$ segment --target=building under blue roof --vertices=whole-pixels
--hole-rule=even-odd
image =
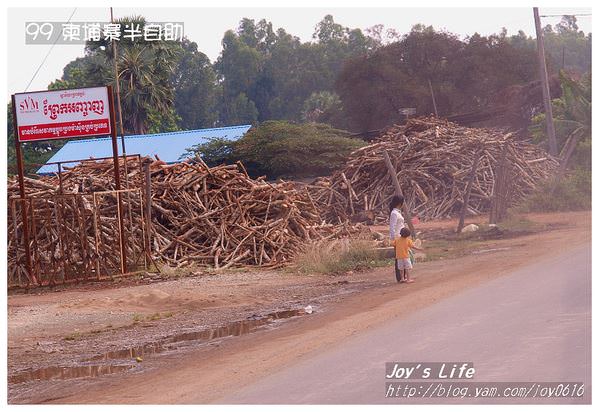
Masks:
[[[251,125],[236,126],[182,131],[154,134],[125,136],[125,147],[128,155],[138,154],[152,157],[156,156],[167,163],[173,163],[181,161],[188,149],[196,145],[206,143],[213,139],[217,138],[235,141],[242,137],[249,129]],[[110,137],[95,138],[70,141],[49,159],[47,163],[62,162],[62,166],[72,167],[80,162],[68,162],[72,160],[79,160],[91,158],[103,158],[112,156],[112,146]],[[38,174],[50,174],[58,172],[58,164],[46,164],[37,171]],[[118,136],[118,144],[119,154],[122,154],[121,147],[121,138]]]

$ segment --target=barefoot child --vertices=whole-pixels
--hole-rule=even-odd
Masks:
[[[410,278],[409,272],[412,268],[412,264],[410,260],[410,249],[419,250],[423,250],[413,245],[415,244],[410,237],[411,233],[409,229],[404,227],[400,231],[400,237],[394,240],[394,244],[396,255],[397,268],[396,275],[397,282],[402,282],[411,283],[415,281]]]

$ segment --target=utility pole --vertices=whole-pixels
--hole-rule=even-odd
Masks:
[[[121,145],[122,153],[124,164],[125,172],[126,188],[129,189],[128,170],[126,149],[125,142],[124,129],[122,113],[122,108],[120,96],[120,86],[119,82],[118,61],[117,45],[114,38],[112,40],[113,61],[114,69],[115,83],[116,99],[119,119],[121,138]],[[110,11],[111,23],[114,23],[113,9],[114,8],[110,7]]]
[[[432,85],[430,78],[428,80],[429,89],[431,94],[433,106],[435,114],[435,117],[438,117],[438,112],[435,97]]]
[[[538,8],[534,6],[533,11],[535,22],[539,65],[543,99],[545,111],[546,126],[549,146],[550,155],[557,156],[557,147],[555,129],[554,127],[550,93],[546,63],[544,45],[540,19],[539,15]]]
[[[114,37],[112,43],[113,61],[114,67],[116,100],[118,111],[121,136],[121,143],[124,171],[126,189],[129,190],[129,182],[127,158],[124,131],[120,93],[117,46]],[[119,221],[120,246],[121,252],[121,273],[124,274],[127,272],[127,262],[123,216],[122,193],[117,191],[117,201],[118,199],[117,209]],[[129,221],[132,232],[133,230],[132,215],[130,193],[127,192],[127,202],[129,213]],[[118,150],[116,147],[116,137],[113,142],[113,149],[115,152],[114,160],[116,168],[119,162],[117,154]],[[112,110],[114,132],[116,135],[116,120],[114,114],[114,102],[110,110]],[[110,15],[111,23],[114,23],[113,7],[110,7]],[[117,190],[120,190],[120,175],[117,180]],[[111,100],[113,98],[111,93]]]

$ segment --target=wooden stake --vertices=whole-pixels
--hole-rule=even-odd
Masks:
[[[457,228],[456,232],[460,234],[464,226],[464,222],[472,189],[473,183],[476,177],[477,168],[481,157],[482,149],[479,149],[476,153],[470,172],[470,174],[463,199],[463,203]]]
[[[403,194],[397,177],[397,173],[390,159],[389,155],[385,149],[383,153],[388,172],[392,179],[396,194],[403,197]],[[406,205],[405,200],[402,209],[405,215],[407,225],[412,233],[412,238],[416,235],[412,221],[410,212]]]
[[[431,94],[434,111],[436,117],[438,117],[438,113],[435,96],[434,93],[430,79],[428,79],[429,89]]]

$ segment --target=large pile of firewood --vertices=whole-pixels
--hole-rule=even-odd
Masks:
[[[329,177],[318,179],[308,187],[313,199],[319,206],[327,220],[333,222],[349,220],[354,216],[370,211],[378,222],[384,222],[388,216],[388,205],[394,193],[392,179],[384,160],[384,150],[389,154],[409,209],[421,219],[443,218],[457,214],[462,209],[462,200],[475,156],[480,150],[480,157],[468,206],[469,214],[478,214],[488,211],[493,197],[498,165],[505,152],[505,164],[509,167],[510,197],[513,203],[529,193],[555,170],[558,162],[537,146],[517,140],[510,134],[498,130],[466,128],[444,120],[432,118],[410,119],[405,125],[391,127],[378,139],[371,144],[353,152],[344,167]]]
[[[272,266],[287,262],[305,243],[315,240],[346,235],[351,230],[350,226],[325,224],[307,191],[297,191],[290,182],[269,183],[261,179],[254,180],[247,175],[241,165],[226,165],[210,168],[200,164],[179,163],[172,165],[157,164],[152,167],[152,199],[154,238],[154,249],[159,256],[172,263],[180,264],[193,262],[213,264],[216,268],[239,264]]]
[[[202,163],[179,163],[170,165],[154,160],[150,165],[151,181],[151,219],[152,223],[151,254],[169,265],[180,266],[193,263],[221,268],[233,266],[254,265],[270,267],[286,263],[302,246],[311,241],[344,236],[357,231],[357,227],[347,224],[326,224],[306,189],[297,189],[291,182],[268,183],[262,179],[250,179],[241,164],[220,166],[211,168]],[[62,173],[62,193],[90,193],[115,189],[112,161],[98,161],[84,163]],[[27,179],[26,185],[29,196],[47,197],[57,193],[60,183],[57,176],[49,176],[38,179]],[[143,171],[139,164],[130,160],[128,164],[128,179],[131,187],[143,188]],[[129,200],[126,209],[135,219],[141,212],[141,198],[137,196]],[[18,184],[14,178],[8,181],[9,197],[18,197]],[[103,203],[114,209],[116,196],[106,195],[114,200]],[[118,246],[114,246],[114,255],[118,256]],[[114,219],[115,213],[111,208],[110,214]],[[121,172],[125,168],[121,159]],[[114,245],[118,245],[118,239],[114,238]],[[125,182],[123,172],[121,180]]]
[[[72,181],[64,185],[64,192],[59,195],[58,184],[55,178],[32,179],[25,178],[29,219],[27,219],[32,268],[39,284],[80,280],[118,274],[121,270],[117,201],[116,196],[111,192],[92,193],[81,190],[85,187],[71,185]],[[22,279],[28,278],[26,271],[26,258],[22,212],[23,203],[20,198],[16,179],[10,179],[8,187],[9,196],[8,207],[8,273],[9,285],[22,285]],[[145,246],[141,215],[142,197],[139,191],[123,193],[121,210],[124,224],[124,246],[130,271],[138,268],[145,257]],[[88,175],[85,184],[89,184],[100,179]]]

